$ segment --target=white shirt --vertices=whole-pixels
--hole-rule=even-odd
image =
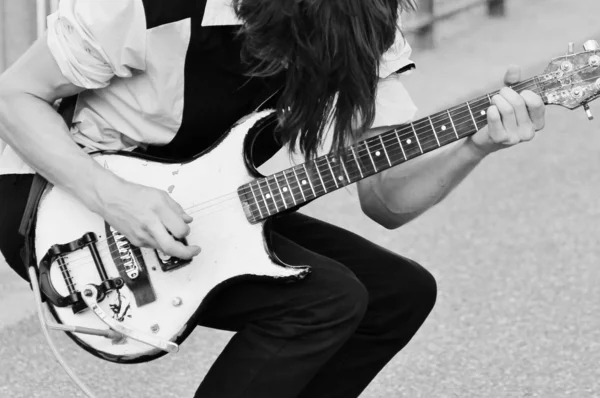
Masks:
[[[185,82],[184,67],[191,39],[191,19],[187,18],[164,24],[155,24],[147,20],[146,9],[154,0],[61,0],[58,11],[48,17],[47,43],[63,75],[74,85],[87,89],[79,95],[73,121],[72,138],[89,150],[132,149],[142,143],[162,145],[171,141],[182,124]],[[410,64],[411,48],[399,31],[395,43],[382,57],[374,127],[404,123],[413,118],[417,110],[401,81],[401,76],[395,72]],[[230,0],[207,0],[201,26],[239,25],[240,23],[232,9]],[[0,174],[21,174],[34,172],[7,144],[0,141]]]

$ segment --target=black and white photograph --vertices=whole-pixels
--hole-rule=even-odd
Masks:
[[[0,398],[600,398],[600,121],[600,3],[595,0],[0,0]]]

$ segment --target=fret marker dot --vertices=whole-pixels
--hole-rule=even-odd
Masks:
[[[482,116],[486,115],[486,111],[484,110],[482,110],[481,113]]]
[[[302,180],[302,185],[306,185],[307,184],[306,180]]]
[[[341,182],[342,180],[343,182],[344,178],[343,176],[339,176],[338,178]]]
[[[288,190],[288,188],[287,187],[283,187],[282,191],[283,189],[283,192],[287,192]]]
[[[441,127],[442,131],[444,131],[448,128],[444,125]]]
[[[381,154],[380,150],[379,152],[378,150],[375,154],[376,156],[380,156]]]
[[[411,139],[407,139],[406,142],[407,144],[411,144],[412,140],[411,142]]]
[[[270,194],[266,194],[265,196],[268,200],[269,198],[270,200],[271,196]]]

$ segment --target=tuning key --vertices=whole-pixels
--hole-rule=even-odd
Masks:
[[[589,104],[585,103],[584,102],[583,107],[586,112],[587,116],[589,120],[593,120],[594,118],[594,117],[589,106]]]
[[[595,51],[600,50],[600,46],[596,40],[589,40],[585,42],[583,46],[585,51],[587,52],[591,52]]]
[[[575,44],[573,42],[569,42],[571,43],[568,43],[568,48],[567,55],[571,55],[575,53],[575,49],[574,48]]]

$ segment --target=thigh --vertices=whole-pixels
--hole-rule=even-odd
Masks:
[[[280,258],[289,264],[310,265],[313,271],[304,279],[287,283],[269,279],[252,279],[240,280],[224,287],[210,298],[202,313],[199,325],[233,331],[239,331],[250,324],[266,325],[273,331],[277,330],[279,335],[301,333],[301,329],[329,322],[334,318],[344,317],[349,314],[359,313],[366,307],[367,299],[366,289],[349,269],[336,261],[309,250],[275,233],[271,237],[274,250]]]
[[[33,178],[32,174],[26,174],[22,175],[0,175],[0,250],[5,258],[9,266],[15,270],[23,279],[28,280],[26,268],[23,264],[20,254],[24,244],[24,239],[18,232],[25,208]]]
[[[272,226],[274,231],[310,251],[331,259],[343,265],[355,274],[368,291],[369,295],[369,308],[375,310],[380,309],[384,311],[395,305],[411,305],[416,300],[429,300],[435,295],[436,287],[434,278],[428,271],[414,261],[380,246],[354,233],[339,227],[296,212],[274,219]]]

